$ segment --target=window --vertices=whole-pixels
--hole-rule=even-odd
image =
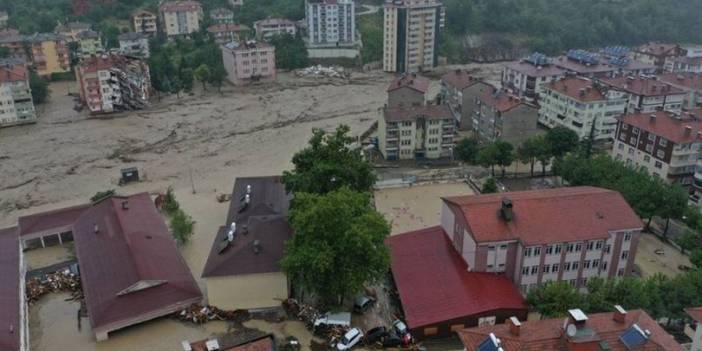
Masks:
[[[507,249],[507,245],[505,244],[501,245],[500,244],[500,249],[503,250]]]
[[[611,247],[610,243],[609,245],[608,243],[605,247],[604,252],[606,253],[610,253]]]
[[[601,241],[597,241],[596,244],[595,249],[598,250],[602,249],[602,248],[604,244],[604,242],[600,240]]]
[[[539,267],[537,266],[532,266],[531,269],[531,274],[533,275],[538,274],[538,271]]]
[[[603,261],[602,264],[602,270],[606,270],[607,268],[608,263],[607,261]]]
[[[582,248],[582,243],[577,243],[575,246],[575,252],[580,252]]]
[[[630,241],[631,239],[631,235],[632,237],[631,233],[626,233],[624,237],[624,241]]]
[[[590,260],[586,260],[584,261],[583,262],[583,269],[590,269],[591,267],[591,262]]]
[[[594,242],[592,241],[588,241],[586,245],[587,251],[592,251],[594,248]]]
[[[539,245],[538,247],[534,247],[533,250],[533,255],[536,256],[540,256],[540,252],[541,248]]]
[[[529,267],[523,267],[522,270],[522,275],[526,275],[525,276],[529,275]]]
[[[551,245],[547,245],[549,246],[546,246],[545,250],[545,254],[547,255],[551,255],[553,252],[553,246]]]
[[[495,250],[495,246],[491,245],[489,246],[488,247],[488,251],[493,251]]]
[[[545,265],[543,268],[543,273],[545,274],[550,273],[550,267],[549,265]]]
[[[438,332],[438,327],[427,327],[429,328],[424,328],[423,332],[425,336],[432,336],[437,334]]]
[[[478,325],[479,326],[491,325],[495,325],[496,321],[496,317],[494,316],[485,316],[487,317],[483,317],[479,318]]]
[[[557,263],[552,265],[551,269],[553,273],[557,273],[559,269],[559,264]]]
[[[667,145],[667,140],[663,138],[660,138],[659,143],[660,146],[662,147],[666,147]]]
[[[576,286],[576,279],[571,279],[570,281],[569,279],[569,284],[572,286]]]
[[[629,255],[629,251],[627,250],[623,251],[622,250],[621,258],[624,260],[628,259]]]
[[[574,249],[574,244],[570,243],[568,244],[567,245],[567,251],[568,253],[572,253]]]
[[[524,252],[524,256],[526,257],[530,257],[531,255],[531,248],[525,248]]]
[[[659,161],[655,161],[654,166],[659,169],[663,168],[662,167],[662,163]]]
[[[562,246],[559,244],[555,246],[555,254],[557,254],[561,253]]]
[[[565,262],[564,265],[563,270],[566,271],[570,271],[571,269],[571,263],[569,262]]]
[[[618,268],[617,275],[618,276],[624,276],[624,272],[625,272],[624,268],[620,268],[619,270]]]
[[[571,269],[574,270],[578,270],[579,268],[579,263],[578,261],[574,261],[571,266]]]

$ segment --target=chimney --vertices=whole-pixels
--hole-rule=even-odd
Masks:
[[[614,305],[615,310],[613,314],[613,320],[619,323],[625,323],[626,316],[627,312],[623,307],[619,305]]]
[[[685,136],[689,136],[691,134],[692,128],[691,126],[687,125],[684,128],[684,134]]]
[[[97,223],[94,223],[94,233],[97,233],[95,234],[99,233],[99,227]]]
[[[583,88],[582,87],[579,91],[579,95],[582,97],[585,96],[586,90]]]
[[[654,114],[651,114],[650,117],[650,123],[654,123],[656,120],[657,116],[654,112]]]
[[[575,326],[579,328],[585,325],[588,318],[586,314],[580,309],[570,309],[572,310],[568,310],[568,313],[570,321],[575,324]]]
[[[504,220],[508,222],[512,220],[513,216],[513,205],[511,199],[507,197],[503,197],[501,203],[501,215]]]
[[[520,334],[521,323],[516,316],[511,316],[506,322],[509,326],[510,333],[515,336],[519,336]]]
[[[122,201],[121,205],[123,210],[127,210],[129,209],[129,205],[128,201],[124,200],[126,201]]]
[[[254,240],[253,245],[253,251],[255,254],[259,254],[261,250],[261,245],[259,240]]]

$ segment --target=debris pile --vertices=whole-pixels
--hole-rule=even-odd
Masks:
[[[36,277],[29,279],[26,283],[26,295],[29,304],[32,304],[38,300],[43,296],[50,293],[67,292],[71,293],[70,301],[83,300],[83,294],[80,281],[80,277],[76,274],[67,269],[59,272],[45,274],[43,277]]]
[[[295,317],[299,320],[305,323],[308,329],[312,329],[314,325],[314,321],[320,317],[321,313],[314,307],[310,305],[298,302],[297,299],[289,298],[283,301],[283,306],[286,311],[291,315]]]
[[[240,310],[226,311],[210,305],[204,306],[198,304],[194,304],[180,311],[175,313],[175,317],[183,321],[187,321],[196,324],[203,324],[213,320],[230,321],[239,323],[243,323],[251,318],[250,314],[245,310]]]
[[[326,67],[321,65],[313,66],[298,70],[294,73],[299,77],[318,77],[341,78],[349,78],[349,73],[345,71],[343,67],[338,66]]]
[[[217,202],[222,203],[227,202],[231,200],[231,194],[218,194],[216,197]]]

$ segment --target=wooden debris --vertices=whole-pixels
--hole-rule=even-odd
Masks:
[[[79,276],[67,270],[46,274],[43,279],[35,277],[26,282],[26,295],[29,304],[32,304],[38,300],[43,296],[50,293],[67,292],[71,293],[71,297],[66,300],[75,301],[79,301],[83,299],[83,293]]]

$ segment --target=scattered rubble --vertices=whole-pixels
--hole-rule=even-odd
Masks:
[[[335,78],[349,78],[350,75],[343,67],[337,66],[326,67],[321,65],[313,66],[298,70],[295,72],[296,76],[301,77],[308,77],[313,76]]]
[[[81,286],[80,277],[68,269],[57,272],[47,274],[41,278],[39,277],[34,277],[26,282],[26,294],[28,302],[30,305],[34,303],[43,296],[50,293],[67,292],[71,294],[70,300],[75,301],[83,300],[83,294]]]
[[[174,316],[182,321],[191,322],[195,324],[203,324],[213,320],[229,321],[233,322],[242,323],[252,318],[248,311],[244,310],[225,311],[214,306],[207,305],[206,307],[199,304],[194,304],[174,314]]]

